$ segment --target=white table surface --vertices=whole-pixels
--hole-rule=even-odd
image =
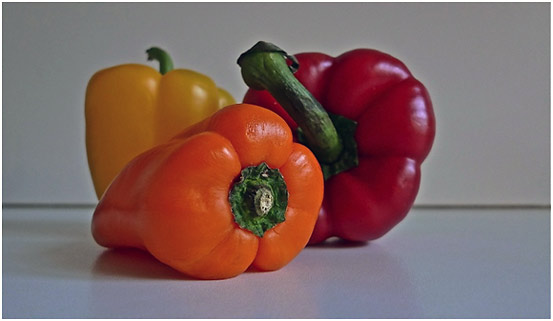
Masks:
[[[92,208],[4,208],[2,215],[2,277],[2,306],[3,318],[326,318],[550,318],[550,209],[455,209],[414,209],[402,223],[383,238],[367,244],[347,245],[335,242],[325,246],[308,247],[291,263],[279,271],[266,273],[249,272],[232,279],[217,281],[198,281],[188,279],[144,253],[132,250],[107,251],[94,243],[89,231]]]

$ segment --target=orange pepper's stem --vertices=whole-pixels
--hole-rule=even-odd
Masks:
[[[172,70],[173,68],[173,63],[171,58],[167,52],[157,47],[153,47],[146,50],[147,56],[148,61],[155,60],[159,61],[160,67],[160,73],[163,75]]]
[[[288,191],[283,177],[279,170],[269,168],[267,164],[263,162],[257,166],[253,166],[247,167],[242,170],[240,178],[233,186],[229,194],[229,200],[235,221],[240,227],[248,230],[261,238],[266,231],[278,224],[285,221],[285,213],[288,202]]]

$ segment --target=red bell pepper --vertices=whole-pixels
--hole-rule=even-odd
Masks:
[[[290,127],[298,133],[297,139],[311,148],[321,164],[325,177],[325,192],[323,204],[310,243],[320,243],[333,235],[349,241],[367,241],[381,237],[402,220],[410,210],[418,192],[421,176],[420,166],[430,151],[435,135],[435,119],[429,94],[423,84],[415,78],[401,61],[380,51],[369,49],[358,49],[347,52],[335,58],[321,53],[303,53],[291,56],[272,44],[260,42],[239,57],[238,61],[245,82],[250,88],[245,95],[243,102],[263,106],[274,111],[286,120]]]

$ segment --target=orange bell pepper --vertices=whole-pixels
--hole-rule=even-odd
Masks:
[[[279,269],[288,263],[305,247],[312,233],[322,201],[324,183],[321,169],[314,155],[305,146],[293,142],[292,133],[285,121],[272,111],[254,105],[236,104],[222,109],[209,118],[189,128],[168,142],[148,150],[130,161],[114,180],[98,204],[92,219],[92,233],[96,242],[105,247],[134,247],[148,251],[160,261],[192,277],[204,279],[217,279],[233,277],[251,267],[267,271]]]
[[[165,142],[184,129],[210,116],[220,108],[235,103],[233,97],[225,90],[217,87],[213,80],[203,74],[188,69],[173,69],[173,64],[169,55],[161,49],[155,47],[147,50],[149,60],[157,59],[160,64],[160,72],[149,66],[138,64],[125,64],[101,70],[94,74],[88,83],[85,102],[86,142],[88,162],[96,194],[99,199],[111,181],[130,160],[142,152],[158,144]]]

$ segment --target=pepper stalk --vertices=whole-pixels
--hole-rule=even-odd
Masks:
[[[280,104],[299,126],[297,135],[300,142],[305,143],[313,152],[321,164],[325,180],[334,175],[358,165],[357,145],[354,136],[357,123],[342,116],[329,114],[310,92],[301,84],[293,74],[299,67],[298,61],[276,45],[259,40],[252,48],[240,55],[237,62],[240,66],[243,79],[248,86],[255,90],[267,90]]]
[[[165,51],[158,47],[152,47],[146,50],[147,57],[147,60],[150,61],[154,60],[158,61],[160,65],[159,68],[161,74],[163,75],[172,70],[173,70],[174,66],[173,67],[173,62],[169,54]]]
[[[241,172],[240,179],[234,183],[232,188],[229,193],[229,201],[235,221],[240,227],[248,230],[260,237],[263,237],[264,233],[276,225],[285,221],[285,213],[288,203],[289,194],[283,177],[279,170],[269,168],[267,164],[264,162],[256,166],[245,167]]]

